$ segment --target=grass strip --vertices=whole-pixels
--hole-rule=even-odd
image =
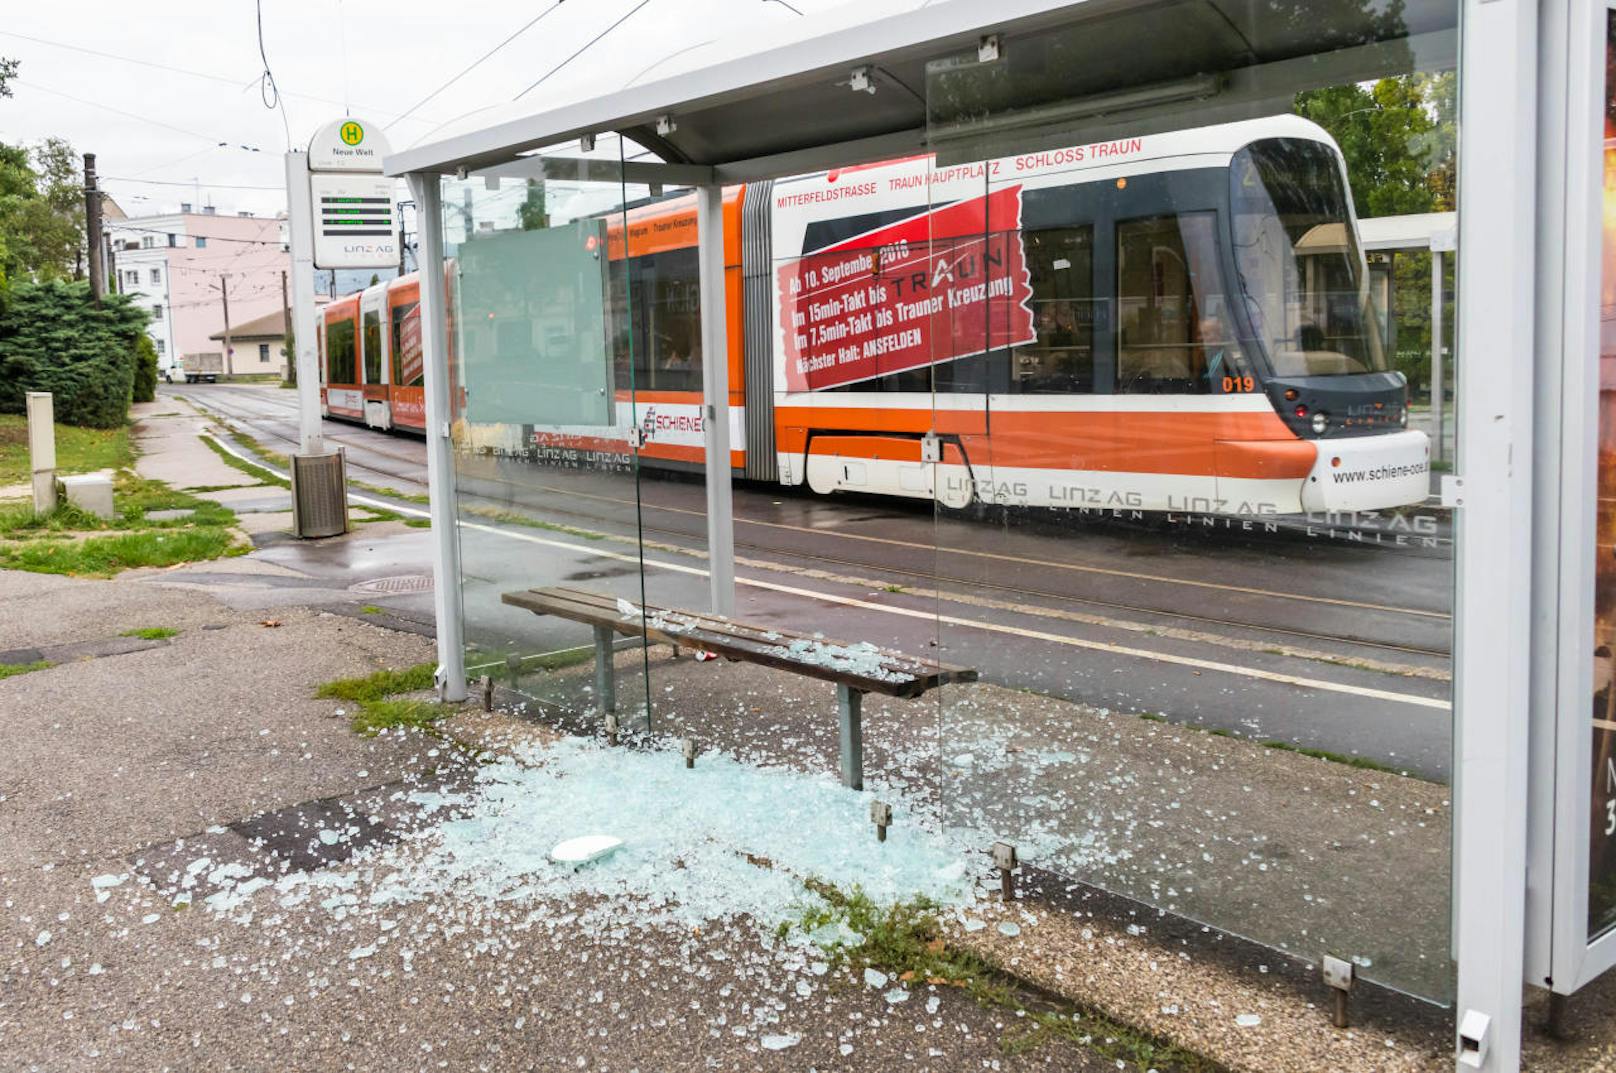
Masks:
[[[403,728],[433,732],[437,721],[451,713],[452,707],[435,702],[416,699],[381,699],[362,701],[349,722],[353,730],[366,736],[373,736],[385,730]]]
[[[49,668],[54,665],[49,661],[41,660],[23,664],[12,664],[0,663],[0,680]]]
[[[122,631],[120,636],[136,638],[147,640],[158,640],[171,638],[178,635],[179,630],[167,627],[144,627]]]
[[[315,696],[320,699],[335,699],[356,702],[381,700],[393,695],[431,689],[434,684],[435,664],[421,663],[403,670],[384,669],[365,676],[340,679],[324,683],[318,687]]]
[[[63,575],[109,577],[123,570],[141,567],[164,567],[186,562],[211,560],[232,553],[234,538],[229,530],[214,525],[194,528],[140,531],[88,538],[81,541],[36,540],[0,545],[0,567]],[[235,553],[244,554],[248,549],[242,546]]]
[[[391,488],[357,480],[349,480],[349,486],[374,494],[419,505],[428,505],[430,501],[429,495],[403,492]]]
[[[422,663],[402,670],[385,669],[363,676],[333,680],[319,686],[315,694],[316,698],[344,700],[358,705],[349,722],[353,730],[366,736],[373,736],[385,730],[399,728],[412,728],[435,734],[435,722],[454,711],[452,706],[427,700],[395,697],[399,694],[418,692],[434,687],[435,666],[431,663]],[[380,608],[368,604],[363,613],[380,612]]]
[[[1268,740],[1261,743],[1265,748],[1297,754],[1320,760],[1344,765],[1355,768],[1411,777],[1408,772],[1402,770],[1364,756],[1342,754],[1322,749],[1299,746],[1292,743],[1279,740]]]
[[[284,488],[290,488],[290,481],[266,469],[238,457],[226,449],[210,436],[203,435],[199,437],[225,464],[249,476],[253,477],[261,483]]]
[[[544,521],[516,512],[485,507],[463,506],[461,512],[475,515],[499,523],[537,529],[570,535],[593,541],[606,540],[606,534],[561,524]]]
[[[817,898],[797,919],[780,925],[778,935],[783,939],[796,929],[818,945],[834,965],[850,967],[856,975],[868,968],[884,973],[900,987],[949,986],[961,988],[986,1008],[1010,1013],[998,1046],[1007,1055],[1020,1055],[1048,1044],[1068,1043],[1118,1063],[1170,1073],[1221,1073],[1222,1067],[1209,1059],[1093,1010],[1070,1002],[1036,995],[1014,978],[978,954],[951,948],[944,938],[936,904],[922,897],[889,905],[878,904],[857,887],[848,892],[814,879],[805,884]]]
[[[56,423],[54,430],[56,453],[56,473],[73,474],[106,469],[117,470],[131,465],[135,457],[128,425],[105,429],[84,428]],[[0,485],[28,483],[32,472],[28,447],[27,417],[19,414],[0,414]]]

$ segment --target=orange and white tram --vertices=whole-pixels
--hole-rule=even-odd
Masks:
[[[1408,426],[1407,382],[1385,364],[1340,152],[1323,129],[1296,116],[1282,116],[942,167],[922,156],[728,189],[724,200],[732,465],[738,478],[940,501],[955,508],[980,500],[1011,505],[1256,514],[1383,509],[1420,502],[1429,492],[1429,438]],[[701,363],[694,199],[676,194],[604,220],[613,281],[605,350],[615,407],[603,428],[520,426],[527,447],[628,450],[637,437],[642,463],[686,468],[702,464]],[[326,412],[382,428],[423,429],[417,285],[410,275],[330,304],[323,312],[320,344]]]

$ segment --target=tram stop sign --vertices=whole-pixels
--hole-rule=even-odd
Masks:
[[[315,268],[323,269],[395,268],[399,262],[398,221],[393,198],[394,180],[381,175],[383,158],[391,149],[381,128],[359,118],[345,117],[322,126],[310,142],[308,159]]]

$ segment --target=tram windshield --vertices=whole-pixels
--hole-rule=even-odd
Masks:
[[[1322,143],[1301,139],[1268,139],[1249,145],[1234,156],[1231,171],[1235,263],[1252,325],[1277,377],[1339,375],[1377,371],[1387,367],[1369,304],[1369,289],[1336,153]]]

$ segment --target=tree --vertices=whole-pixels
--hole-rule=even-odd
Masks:
[[[132,394],[132,402],[150,402],[155,400],[158,377],[158,356],[152,339],[145,332],[141,332],[136,341],[135,350],[136,360],[133,379]]]
[[[125,295],[107,294],[100,305],[93,302],[86,281],[46,280],[12,280],[7,308],[0,316],[0,412],[23,413],[27,391],[52,391],[57,419],[63,423],[93,427],[114,427],[126,421],[134,381],[138,340],[143,337],[149,314]]]
[[[543,181],[529,179],[524,199],[518,207],[518,216],[521,228],[527,231],[545,229],[549,227],[546,190]]]
[[[27,277],[49,279],[69,276],[80,262],[85,230],[82,182],[77,154],[67,142],[52,137],[31,149],[0,144],[0,258],[0,273],[12,280]]]
[[[1445,76],[1409,76],[1387,77],[1372,84],[1351,84],[1307,91],[1297,96],[1293,110],[1323,127],[1336,139],[1345,159],[1355,208],[1359,216],[1381,216],[1444,210],[1452,207],[1453,127],[1453,79]]]
[[[8,98],[13,96],[9,83],[15,78],[19,67],[19,61],[0,56],[0,98]]]

